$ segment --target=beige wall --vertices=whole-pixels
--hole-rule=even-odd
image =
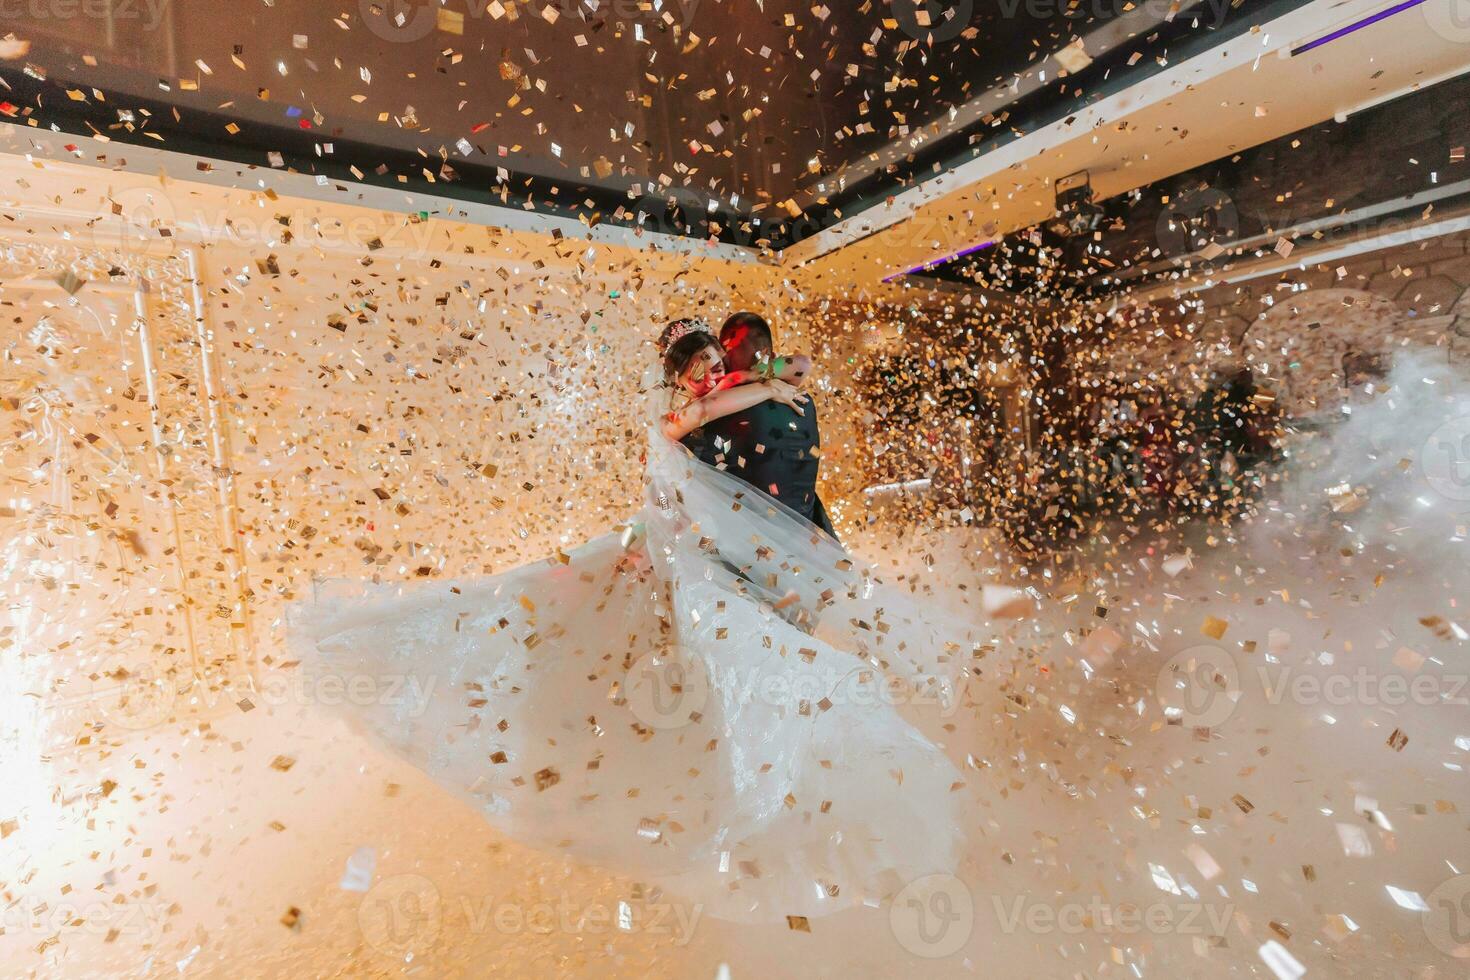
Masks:
[[[536,235],[90,168],[2,157],[8,235],[0,258],[5,390],[3,528],[8,600],[34,608],[12,636],[51,693],[43,738],[62,743],[99,718],[95,690],[140,672],[186,688],[194,677],[227,675],[279,652],[283,611],[319,578],[439,578],[496,571],[606,532],[639,506],[645,410],[638,392],[663,320],[697,312],[716,322],[737,308],[767,311],[785,347],[812,350],[834,369],[818,380],[828,428],[826,473],[852,486],[842,374],[853,314],[772,267]]]

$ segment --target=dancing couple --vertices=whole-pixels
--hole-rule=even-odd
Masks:
[[[513,839],[635,877],[722,918],[777,921],[891,900],[908,882],[957,867],[964,780],[948,758],[913,722],[931,705],[949,705],[987,638],[977,617],[944,616],[929,597],[923,607],[841,547],[816,492],[819,440],[815,407],[803,387],[813,368],[809,358],[776,356],[765,320],[748,312],[731,318],[717,336],[696,319],[677,320],[664,328],[647,395],[648,444],[644,506],[626,524],[565,554],[486,578],[415,586],[336,583],[291,618],[302,671],[360,684],[365,676],[423,696],[341,707],[350,724],[428,773]]]
[[[728,318],[716,339],[700,319],[679,319],[668,324],[660,338],[666,382],[682,394],[684,403],[670,413],[662,431],[671,439],[681,442],[702,462],[731,473],[772,497],[836,539],[836,533],[816,491],[820,442],[816,410],[802,388],[810,374],[812,364],[808,356],[782,357],[774,355],[772,332],[764,319],[755,313],[741,312]]]

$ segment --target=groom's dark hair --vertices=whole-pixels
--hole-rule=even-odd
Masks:
[[[744,328],[746,335],[755,346],[768,352],[773,349],[773,339],[771,330],[764,318],[753,312],[744,311],[735,313],[726,320],[721,329],[720,337],[723,344],[737,328]]]

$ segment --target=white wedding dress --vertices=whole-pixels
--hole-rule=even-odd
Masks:
[[[652,428],[640,542],[612,532],[568,553],[487,578],[422,585],[363,586],[336,583],[291,617],[293,641],[306,672],[398,693],[344,708],[353,723],[480,809],[493,825],[519,841],[637,877],[725,918],[755,920],[822,915],[860,902],[881,903],[918,877],[957,870],[964,781],[944,753],[901,716],[896,704],[944,703],[982,642],[976,628],[929,613],[848,555],[838,544],[758,490],[695,459]],[[800,601],[781,612],[772,607],[794,591]]]

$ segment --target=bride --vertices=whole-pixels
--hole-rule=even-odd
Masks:
[[[486,578],[408,587],[335,583],[291,618],[303,671],[343,685],[377,683],[411,695],[344,707],[350,723],[416,765],[512,838],[657,884],[719,917],[754,921],[827,914],[855,904],[884,902],[917,878],[956,870],[963,778],[941,751],[900,714],[951,699],[982,644],[977,629],[926,612],[843,550],[836,541],[762,492],[696,459],[679,441],[705,422],[773,397],[799,410],[805,396],[782,379],[722,387],[721,351],[713,336],[699,331],[663,350],[662,383],[644,386],[650,405],[644,504],[630,523],[565,554]]]

